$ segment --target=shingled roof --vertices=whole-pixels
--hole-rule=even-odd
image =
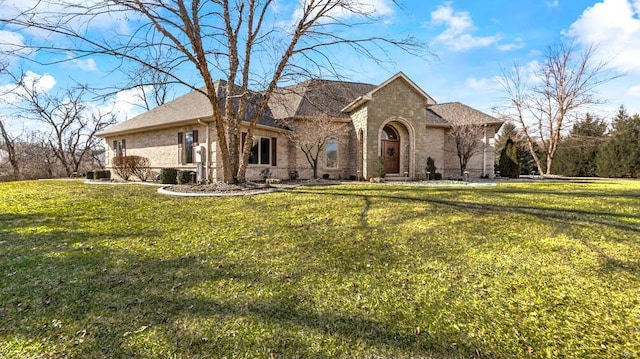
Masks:
[[[272,95],[268,108],[258,123],[265,126],[281,129],[286,128],[279,120],[295,118],[311,118],[326,117],[338,119],[349,119],[349,112],[370,100],[373,93],[397,78],[402,78],[425,98],[427,126],[440,127],[450,127],[451,123],[502,124],[500,120],[458,102],[439,104],[407,78],[403,73],[399,73],[379,86],[362,83],[313,79],[295,85],[277,89]],[[193,91],[183,96],[114,126],[100,133],[99,136],[114,135],[145,131],[151,129],[166,128],[184,124],[194,123],[198,120],[210,121],[213,117],[212,108],[207,98],[202,92]],[[256,105],[262,97],[261,93],[253,92],[250,96],[244,121],[248,121],[255,113]],[[221,80],[214,84],[223,111],[227,83]],[[235,101],[236,107],[239,101]]]
[[[426,120],[428,125],[440,127],[449,127],[451,123],[477,124],[481,125],[485,124],[490,125],[496,125],[501,124],[504,122],[493,117],[459,102],[452,102],[450,103],[437,104],[428,106]]]
[[[313,79],[292,86],[281,88],[275,91],[270,100],[269,105],[275,119],[300,118],[315,118],[319,117],[342,118],[348,119],[349,115],[341,111],[343,107],[354,99],[367,93],[377,87],[371,84],[328,80]]]
[[[197,91],[193,91],[189,93],[116,125],[98,134],[101,136],[144,131],[151,128],[155,129],[175,126],[183,123],[185,124],[201,120],[210,120],[213,116],[213,109],[207,97],[201,92]],[[256,110],[255,106],[258,102],[262,95],[258,93],[252,93],[248,101],[249,105],[245,113],[245,117],[244,121],[250,121]],[[221,109],[224,111],[225,105],[226,81],[219,80],[214,83]],[[261,118],[258,123],[266,126],[278,128],[285,128],[275,121],[269,109],[268,108]],[[236,107],[239,101],[235,101]],[[206,91],[202,87],[201,91]]]

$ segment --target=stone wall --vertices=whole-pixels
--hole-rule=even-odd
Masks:
[[[434,161],[436,167],[436,171],[442,174],[445,167],[445,129],[441,127],[427,127],[422,149],[423,153],[417,156],[419,159],[416,178],[426,178],[426,166],[428,157],[431,157]],[[430,174],[431,178],[434,178],[435,174]]]
[[[169,129],[165,129],[143,132],[121,136],[105,137],[106,145],[107,168],[111,168],[112,160],[116,153],[113,148],[113,141],[120,141],[124,138],[126,145],[126,155],[130,156],[135,155],[145,157],[149,159],[151,167],[155,169],[166,168],[191,169],[195,169],[195,164],[179,164],[179,158],[180,154],[178,148],[178,132],[189,132],[195,130],[199,130],[199,140],[201,144],[204,142],[205,130],[205,126],[196,125],[192,126],[178,127]]]
[[[376,175],[377,161],[380,154],[380,133],[385,124],[395,122],[402,125],[395,125],[400,133],[400,140],[405,152],[400,155],[405,158],[401,162],[401,172],[408,172],[408,177],[416,177],[419,173],[418,168],[422,167],[422,162],[426,163],[426,157],[422,151],[415,150],[426,148],[426,131],[425,127],[426,109],[426,99],[400,77],[373,93],[372,100],[367,103],[367,126],[368,130],[365,134],[364,145],[365,149],[363,174],[366,179]]]
[[[209,130],[209,146],[207,146],[206,125],[195,124],[190,126],[183,126],[152,131],[142,132],[121,136],[105,137],[108,162],[107,168],[111,168],[112,159],[115,155],[112,141],[126,139],[126,155],[136,155],[146,157],[150,160],[151,167],[157,172],[162,168],[174,168],[182,170],[196,170],[198,163],[184,164],[179,163],[180,155],[177,138],[179,132],[187,133],[198,129],[199,145],[210,149],[210,180],[221,180],[223,175],[221,152],[217,141],[215,128],[211,124]],[[249,165],[245,177],[250,180],[262,180],[262,171],[267,167],[275,178],[289,178],[289,149],[291,145],[289,139],[280,132],[257,128],[255,132],[255,136],[273,137],[277,138],[277,166],[265,165]]]
[[[327,158],[325,148],[320,149],[318,157],[318,165],[317,172],[320,179],[323,175],[327,175],[332,179],[347,179],[356,173],[350,170],[356,163],[352,155],[353,150],[352,137],[354,136],[352,124],[347,122],[336,122],[337,129],[335,135],[338,145],[338,168],[327,168]],[[292,147],[294,160],[290,164],[290,169],[298,171],[299,179],[309,179],[313,177],[313,169],[302,150],[294,144]],[[296,122],[296,131],[306,131],[306,133],[314,134],[314,124],[313,120],[300,120]]]
[[[466,169],[469,173],[469,178],[479,178],[485,175],[490,178],[494,178],[495,142],[495,136],[496,132],[499,127],[493,126],[486,126],[486,137],[482,134],[480,140],[481,144],[477,151],[468,162]],[[453,138],[447,133],[445,137],[446,141],[445,145],[446,161],[443,173],[444,178],[460,178],[460,168]],[[484,172],[483,170],[484,163]]]

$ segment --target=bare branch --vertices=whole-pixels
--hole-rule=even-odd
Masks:
[[[602,103],[595,95],[595,88],[620,76],[609,70],[607,61],[596,61],[595,56],[595,49],[592,45],[579,49],[573,43],[549,45],[540,65],[532,74],[527,75],[532,79],[527,83],[525,71],[515,63],[511,69],[503,69],[500,83],[508,100],[508,104],[502,115],[519,124],[527,140],[527,145],[541,174],[550,174],[552,164],[563,134],[569,129],[573,119],[578,117],[580,110]]]

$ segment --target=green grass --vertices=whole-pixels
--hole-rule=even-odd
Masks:
[[[582,183],[507,184],[494,187],[419,187],[356,185],[308,187],[273,194],[228,198],[176,198],[159,195],[149,186],[99,186],[70,181],[0,183],[0,357],[155,358],[225,357],[230,358],[394,357],[511,357],[634,358],[640,354],[640,182],[626,181]]]

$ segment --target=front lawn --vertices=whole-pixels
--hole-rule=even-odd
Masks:
[[[0,357],[155,358],[161,357],[192,358],[431,357],[576,357],[636,358],[640,352],[640,182],[624,181],[581,183],[504,184],[493,187],[418,187],[379,185],[348,185],[299,188],[293,191],[234,198],[178,198],[158,195],[153,187],[130,185],[89,185],[75,181],[37,181],[0,184]]]

